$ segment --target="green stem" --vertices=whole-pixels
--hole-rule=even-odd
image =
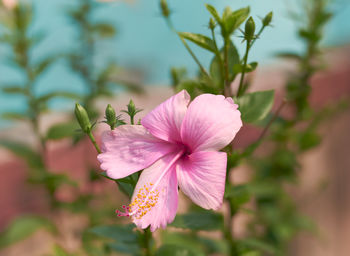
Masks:
[[[228,60],[229,42],[230,44],[229,38],[225,38],[224,45],[224,65],[223,63],[224,69],[224,94],[226,97],[230,97],[231,95],[230,89],[229,72]]]
[[[224,78],[224,66],[222,58],[221,53],[217,45],[214,29],[211,29],[212,37],[212,41],[213,39],[215,49],[215,53],[218,59],[219,63],[219,67],[220,71],[219,69],[221,76],[221,83],[223,83],[225,87],[223,76]]]
[[[99,147],[91,131],[90,131],[86,134],[88,135],[96,150],[99,154],[102,153],[102,152]]]
[[[262,26],[261,28],[252,41],[250,47],[252,47],[256,41],[260,36],[264,30],[265,28],[265,26]]]
[[[181,41],[185,47],[186,49],[189,53],[200,69],[200,70],[206,77],[210,79],[210,77],[208,73],[202,65],[187,43],[176,30],[171,21],[169,18],[166,18],[166,20],[168,27],[178,35]]]
[[[236,243],[234,238],[233,229],[233,218],[235,214],[234,206],[230,200],[227,200],[227,201],[229,205],[229,216],[227,222],[224,226],[223,229],[223,233],[226,240],[229,246],[229,255],[232,256],[238,256],[238,252]]]
[[[144,253],[145,251],[145,256],[150,256],[152,255],[151,246],[150,246],[152,238],[152,234],[149,227],[144,230],[144,245],[143,245],[145,250]]]
[[[229,206],[229,214],[226,223],[223,228],[223,232],[225,239],[226,239],[229,246],[229,255],[232,256],[239,256],[238,252],[237,247],[235,240],[233,231],[234,227],[233,219],[237,211],[237,210],[232,201],[229,197],[227,200],[226,200]],[[231,167],[228,166],[226,177],[226,187],[229,186],[233,186],[234,183],[232,177],[229,176]],[[228,151],[227,152],[228,154],[232,154],[233,149],[232,145],[228,147]]]
[[[245,91],[244,84],[244,79],[246,68],[248,57],[248,55],[249,51],[256,41],[260,36],[264,30],[265,29],[265,25],[264,27],[263,25],[255,37],[251,42],[249,41],[247,41],[247,45],[245,54],[243,59],[244,63],[244,64],[240,81],[239,86],[238,93],[237,91],[237,96],[241,96],[244,92]]]
[[[238,98],[240,96],[244,93],[244,80],[246,69],[248,57],[248,55],[251,45],[251,41],[247,40],[245,56],[244,55],[243,63],[242,72],[240,80],[239,87],[237,93]]]
[[[276,119],[279,115],[282,109],[283,109],[287,102],[288,101],[284,99],[276,111],[273,116],[269,121],[260,135],[257,141],[260,145],[260,143],[263,139],[267,133],[267,132],[272,124]]]

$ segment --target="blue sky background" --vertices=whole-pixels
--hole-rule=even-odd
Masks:
[[[101,44],[101,50],[95,60],[96,64],[103,63],[105,59],[115,58],[121,66],[136,68],[144,71],[147,84],[169,84],[169,69],[173,66],[186,66],[192,75],[198,69],[179,40],[167,27],[160,15],[158,4],[160,0],[136,0],[131,4],[119,2],[120,3],[105,4],[96,13],[96,18],[112,21],[118,29],[118,34],[115,39]],[[205,2],[212,4],[220,11],[228,4],[234,9],[250,5],[252,15],[258,23],[258,17],[263,17],[270,11],[274,11],[273,27],[266,30],[251,52],[250,59],[258,61],[262,64],[269,64],[276,61],[273,57],[274,53],[282,51],[302,51],[302,45],[296,36],[295,23],[288,15],[288,10],[294,8],[299,0],[195,0],[167,0],[174,13],[172,19],[178,30],[199,33],[209,33],[206,27],[209,16],[204,5]],[[64,52],[72,48],[75,44],[75,29],[65,15],[65,10],[73,4],[73,0],[33,0],[36,10],[36,19],[32,30],[45,30],[48,34],[43,43],[32,53],[34,58],[39,58],[53,52]],[[66,90],[76,92],[84,92],[84,88],[78,76],[72,73],[65,62],[61,61],[48,70],[42,77],[37,86],[37,95],[57,90]],[[337,13],[327,29],[327,36],[323,44],[328,46],[345,44],[350,41],[350,0],[335,0],[332,7]],[[25,104],[21,98],[6,96],[0,93],[0,113],[7,111],[24,111]],[[21,80],[19,73],[9,67],[0,59],[0,84],[11,84]],[[194,50],[204,64],[208,64],[211,58],[209,54],[193,46]],[[54,108],[74,108],[71,102],[60,100],[53,103]],[[237,35],[234,39],[238,47],[242,51],[241,39]],[[8,49],[0,46],[0,56],[8,54]],[[5,123],[0,120],[0,125]]]

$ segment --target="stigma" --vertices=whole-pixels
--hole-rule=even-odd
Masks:
[[[124,211],[124,212],[117,210],[116,211],[117,216],[119,217],[123,216],[124,217],[131,217],[136,219],[140,219],[141,218],[145,215],[157,204],[159,197],[159,191],[155,188],[153,183],[148,183],[139,189],[136,195],[133,200],[128,206],[124,205],[122,207]]]

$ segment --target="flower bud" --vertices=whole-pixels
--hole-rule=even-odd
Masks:
[[[163,16],[167,18],[168,16],[169,18],[170,12],[170,11],[167,4],[166,0],[160,0],[160,5],[162,13]]]
[[[123,112],[129,115],[130,119],[130,122],[133,126],[134,124],[134,118],[136,114],[142,111],[142,109],[140,109],[136,108],[136,107],[133,101],[130,98],[129,104],[127,106],[127,110],[121,110],[121,112]]]
[[[251,17],[246,21],[245,28],[245,33],[244,37],[247,41],[251,41],[254,37],[255,29],[255,23],[252,17]]]
[[[210,18],[209,24],[209,28],[212,30],[215,28],[216,24],[213,18]]]
[[[6,9],[11,10],[12,10],[17,7],[18,3],[18,0],[2,0],[2,2]]]
[[[87,113],[86,111],[80,104],[76,103],[75,108],[75,115],[77,119],[80,126],[84,133],[88,133],[90,132],[92,127]]]
[[[128,112],[131,113],[135,113],[136,112],[136,108],[134,103],[131,98],[128,105],[127,104]]]
[[[105,111],[106,121],[107,119],[106,123],[110,126],[112,130],[116,127],[117,122],[116,113],[115,111],[109,103]]]
[[[269,12],[264,18],[262,21],[263,25],[263,26],[267,26],[271,23],[273,15],[273,12]]]

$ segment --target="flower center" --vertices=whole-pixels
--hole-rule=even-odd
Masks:
[[[128,217],[130,216],[134,218],[139,219],[149,212],[152,208],[156,206],[159,200],[160,194],[166,191],[164,188],[159,188],[159,185],[164,176],[168,173],[171,168],[176,162],[179,159],[187,152],[187,147],[179,151],[164,169],[161,174],[157,179],[155,183],[147,183],[137,191],[137,194],[133,198],[132,202],[127,206],[123,205],[122,207],[125,212],[120,212],[122,211],[116,210],[117,216],[123,216]]]
[[[123,210],[124,208],[125,212],[121,212],[118,210],[116,210],[117,215],[120,216],[125,216],[127,217],[132,216],[137,219],[141,218],[147,213],[157,204],[159,197],[159,192],[157,188],[153,189],[154,184],[152,183],[148,183],[138,190],[137,194],[132,202],[127,206],[123,205]],[[132,212],[129,211],[132,209]]]
[[[182,145],[183,149],[183,155],[186,155],[184,156],[189,155],[193,152],[192,151],[189,146],[188,146],[184,144]]]

